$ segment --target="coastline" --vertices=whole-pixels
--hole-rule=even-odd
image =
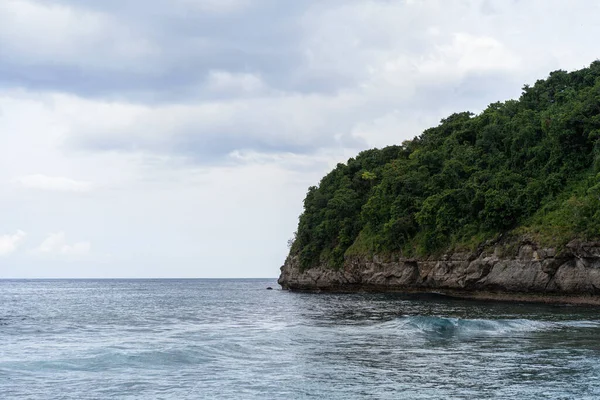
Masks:
[[[412,258],[371,256],[347,258],[342,268],[336,269],[320,266],[301,271],[297,256],[289,256],[282,268],[278,282],[284,290],[303,292],[365,292],[421,294],[434,293],[457,298],[498,301],[535,302],[558,304],[600,305],[600,242],[583,242],[574,240],[559,252],[554,248],[542,247],[528,240],[521,240],[508,246],[496,244],[478,252],[450,252],[437,257]]]

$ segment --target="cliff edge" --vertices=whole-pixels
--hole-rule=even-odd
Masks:
[[[572,72],[554,71],[544,80],[537,80],[534,86],[525,85],[519,99],[493,103],[477,115],[469,112],[455,113],[441,120],[440,124],[401,144],[363,151],[337,166],[308,190],[287,260],[282,269],[280,285],[291,290],[326,290],[347,291],[360,290],[438,292],[466,297],[521,299],[598,303],[600,281],[600,63],[598,59],[588,67]]]
[[[589,242],[571,241],[560,253],[552,248],[542,248],[529,241],[522,241],[513,245],[511,254],[507,254],[505,246],[495,246],[479,252],[457,252],[431,258],[411,258],[383,259],[378,256],[348,258],[341,269],[319,267],[301,270],[297,257],[290,256],[282,267],[278,283],[285,289],[293,291],[321,291],[344,292],[367,291],[421,293],[439,293],[457,297],[495,300],[536,301],[555,303],[600,304],[600,242]]]

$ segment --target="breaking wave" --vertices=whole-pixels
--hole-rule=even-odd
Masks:
[[[417,332],[428,334],[446,336],[467,336],[490,335],[503,335],[515,333],[524,333],[537,331],[547,329],[551,329],[553,324],[551,322],[527,320],[528,319],[500,319],[496,320],[486,319],[467,319],[447,317],[431,316],[404,316],[394,321],[390,321],[385,323],[390,328],[394,328],[409,332]]]

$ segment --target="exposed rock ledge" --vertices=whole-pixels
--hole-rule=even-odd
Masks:
[[[554,248],[542,248],[529,241],[522,241],[513,246],[512,254],[506,254],[506,246],[497,245],[487,250],[473,253],[453,253],[434,258],[385,260],[377,257],[347,259],[343,267],[337,270],[324,267],[317,267],[301,272],[297,257],[290,256],[282,267],[278,283],[285,289],[296,291],[320,291],[343,292],[366,291],[420,293],[438,293],[467,298],[524,301],[539,301],[557,303],[600,304],[600,242],[586,242],[572,241],[559,254]]]

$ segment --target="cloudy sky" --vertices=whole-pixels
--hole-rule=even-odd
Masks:
[[[491,102],[518,97],[523,86],[557,69],[580,69],[599,57],[600,3],[593,0],[364,0],[289,1],[267,0],[0,0],[0,278],[91,277],[276,277],[285,258],[288,239],[293,235],[306,190],[334,165],[367,148],[401,143],[455,111],[480,111]]]

